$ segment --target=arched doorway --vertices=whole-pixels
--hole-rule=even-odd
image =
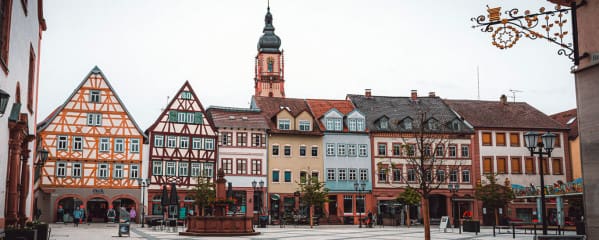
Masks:
[[[436,195],[431,195],[429,198],[429,209],[430,223],[435,225],[439,224],[442,217],[443,216],[448,216],[447,201],[447,197],[443,195],[439,195],[435,194]]]
[[[108,206],[108,201],[102,198],[98,197],[88,200],[87,205],[88,221],[95,222],[107,222],[107,212],[109,205]]]
[[[136,202],[133,199],[129,198],[117,198],[119,199],[115,199],[112,203],[113,208],[114,207],[116,214],[116,219],[117,221],[120,220],[120,211],[121,207],[124,207],[127,212],[130,212],[132,208],[135,208],[137,212],[136,206]]]
[[[64,214],[62,215],[63,219],[58,221],[70,222],[73,222],[73,211],[74,211],[76,207],[83,205],[83,201],[79,198],[75,197],[67,197],[60,199],[58,202],[58,208],[62,207],[63,211]]]

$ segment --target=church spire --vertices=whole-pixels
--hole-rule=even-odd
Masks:
[[[272,52],[270,53],[280,52],[279,48],[281,44],[280,38],[274,33],[275,29],[272,23],[274,18],[272,16],[269,5],[267,8],[267,12],[265,16],[265,25],[263,29],[263,34],[260,38],[258,44],[258,48],[257,46],[259,52]]]
[[[260,38],[257,47],[258,53],[256,57],[255,68],[255,76],[254,80],[255,84],[255,96],[276,97],[285,97],[284,88],[284,73],[283,52],[279,49],[281,45],[281,39],[274,33],[273,18],[270,9],[269,2],[264,20],[265,24],[263,30],[263,34]]]

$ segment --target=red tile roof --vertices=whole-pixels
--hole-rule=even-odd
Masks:
[[[455,111],[476,128],[506,128],[529,129],[548,129],[563,130],[567,129],[566,127],[535,108],[524,102],[512,102],[502,103],[498,101],[462,100],[451,100],[445,99],[444,101]]]
[[[292,116],[297,116],[304,111],[311,115],[312,115],[304,99],[289,98],[267,97],[253,96],[253,103],[260,109],[262,114],[266,119],[270,127],[270,131],[274,133],[279,132],[291,133],[295,134],[306,135],[320,135],[322,134],[317,124],[314,126],[312,131],[300,131],[278,130],[276,123],[276,115],[281,111],[287,110]]]
[[[258,110],[241,108],[220,107],[216,106],[210,106],[207,111],[209,117],[210,117],[217,128],[234,128],[257,129],[268,129],[268,125],[266,120],[263,116]]]
[[[569,137],[570,139],[574,139],[578,137],[577,112],[577,108],[569,110],[563,112],[557,113],[550,116],[553,119],[570,128]]]
[[[316,99],[307,99],[306,101],[321,129],[326,129],[322,123],[321,119],[323,115],[332,109],[336,109],[344,115],[346,115],[353,111],[354,111],[354,107],[350,100],[338,100]],[[344,127],[345,131],[347,129]]]

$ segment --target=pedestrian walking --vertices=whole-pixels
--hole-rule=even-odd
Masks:
[[[78,227],[80,220],[81,219],[83,214],[82,210],[78,207],[76,207],[76,208],[73,212],[73,217],[74,227]]]
[[[64,210],[62,206],[63,205],[59,205],[58,207],[57,214],[57,222],[64,222],[63,218],[64,214]]]
[[[115,211],[111,206],[107,212],[107,216],[110,223],[114,223],[115,221],[116,212]]]

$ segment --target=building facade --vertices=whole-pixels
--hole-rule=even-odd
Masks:
[[[33,1],[0,1],[0,69],[0,96],[7,101],[5,106],[0,106],[0,181],[0,191],[3,195],[3,201],[0,201],[0,236],[4,235],[4,230],[7,225],[23,224],[27,219],[32,219],[35,206],[33,194],[33,172],[38,149],[34,141],[36,134],[35,126],[37,120],[40,48],[42,32],[46,30],[46,24],[43,15],[42,0]]]
[[[508,102],[504,94],[499,101],[453,100],[444,101],[469,124],[473,126],[475,130],[473,141],[475,149],[474,153],[475,167],[478,174],[477,178],[485,179],[484,175],[495,174],[499,182],[515,189],[525,189],[531,185],[540,190],[540,160],[536,157],[532,157],[524,142],[524,134],[529,131],[544,132],[551,132],[557,135],[555,147],[551,154],[551,159],[543,158],[543,164],[544,180],[547,185],[552,185],[560,182],[565,183],[572,180],[568,140],[568,129],[541,112],[526,103],[516,102],[517,103]],[[538,203],[535,196],[530,197],[525,195],[517,197],[507,208],[500,212],[501,218],[505,216],[522,219],[525,221],[540,220]],[[547,205],[549,215],[557,216],[560,207],[556,206],[556,198],[546,197],[550,199]],[[487,209],[483,219],[485,224],[490,224],[494,222],[493,210]]]
[[[551,115],[550,117],[556,121],[569,128],[568,136],[568,140],[571,166],[572,172],[572,180],[580,180],[582,177],[582,170],[580,150],[580,140],[578,132],[577,109],[572,109],[567,111],[562,112]]]
[[[211,121],[207,116],[202,104],[187,80],[156,120],[146,131],[149,139],[149,174],[150,183],[147,194],[148,208],[147,214],[162,216],[165,212],[174,217],[179,217],[179,207],[185,214],[193,205],[193,189],[201,178],[207,181],[214,182],[216,161],[218,148],[217,143],[217,134],[216,129]],[[171,194],[173,183],[176,188],[176,198],[172,196],[168,197],[169,210],[163,209],[162,201],[163,195],[162,188],[170,188],[167,194]],[[176,200],[176,204],[171,203],[172,198]]]
[[[43,213],[42,220],[47,222],[60,221],[72,221],[72,213],[75,208],[82,207],[86,209],[89,221],[105,222],[108,209],[123,207],[130,209],[139,205],[140,187],[137,182],[144,170],[142,166],[144,135],[103,73],[98,67],[94,67],[62,105],[61,105],[44,120],[38,124],[38,146],[47,150],[49,155],[36,180],[37,184],[36,194],[37,202]],[[64,210],[63,220],[57,214],[59,207]]]
[[[266,121],[259,110],[223,107],[209,107],[208,114],[217,128],[219,138],[218,141],[218,159],[217,163],[218,169],[223,169],[227,182],[231,183],[233,197],[238,208],[238,214],[250,216],[267,215],[267,207],[266,203],[268,187],[267,173],[267,150],[266,146],[267,142],[266,135],[268,128]]]

